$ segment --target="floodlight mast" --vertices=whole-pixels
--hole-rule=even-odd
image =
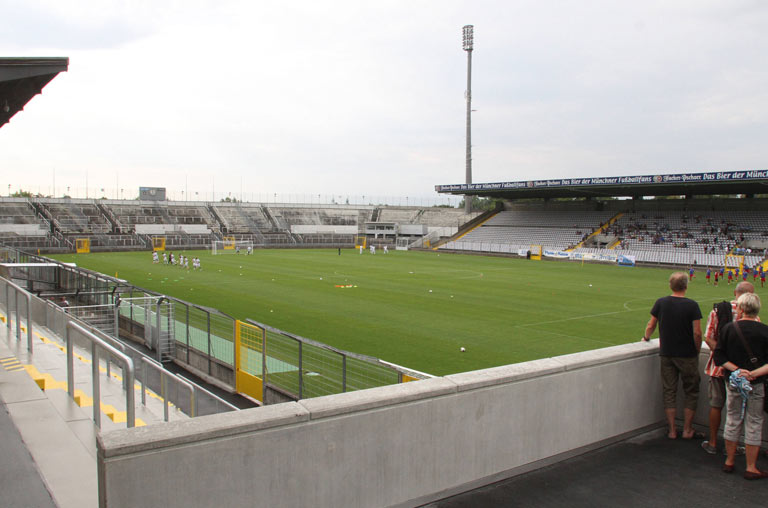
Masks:
[[[471,69],[473,46],[473,25],[465,25],[463,28],[463,44],[462,49],[467,52],[467,86],[465,94],[466,103],[466,184],[472,184],[472,167],[471,142]],[[471,211],[471,196],[465,194],[465,213],[469,214]]]

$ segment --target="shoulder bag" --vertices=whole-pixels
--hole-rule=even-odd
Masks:
[[[734,321],[733,325],[746,351],[750,358],[749,360],[751,364],[751,370],[758,367],[759,360],[754,354],[751,349],[743,334],[738,325],[738,321]],[[764,395],[764,399],[763,406],[764,412],[768,412],[768,398]],[[765,395],[765,388],[768,388],[768,383],[767,385],[764,380],[764,393]]]

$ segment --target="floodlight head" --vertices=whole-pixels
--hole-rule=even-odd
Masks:
[[[468,51],[473,51],[473,25],[465,25],[463,28],[463,50]]]

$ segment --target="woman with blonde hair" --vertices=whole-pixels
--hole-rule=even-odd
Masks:
[[[727,473],[733,472],[735,455],[739,439],[743,432],[746,448],[746,468],[744,478],[750,480],[768,478],[768,472],[763,472],[757,469],[756,462],[762,437],[763,415],[763,408],[765,393],[765,379],[768,374],[768,326],[756,320],[761,306],[759,295],[747,293],[740,296],[737,301],[736,320],[723,328],[714,355],[715,364],[726,368],[726,375],[730,374],[727,386],[726,419],[724,434],[727,456],[723,471]]]

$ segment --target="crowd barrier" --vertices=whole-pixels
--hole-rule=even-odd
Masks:
[[[414,382],[272,405],[231,414],[206,417],[182,424],[171,423],[152,436],[123,430],[99,437],[99,487],[102,506],[160,505],[167,507],[198,505],[251,505],[257,495],[259,505],[280,507],[297,506],[333,507],[344,506],[415,506],[530,471],[664,425],[657,340],[653,340]],[[703,376],[696,422],[702,431],[707,424],[706,380]],[[226,478],[226,489],[212,488],[209,482],[189,478]],[[709,351],[703,350],[700,358],[702,370]],[[145,476],[146,471],[163,472]]]

